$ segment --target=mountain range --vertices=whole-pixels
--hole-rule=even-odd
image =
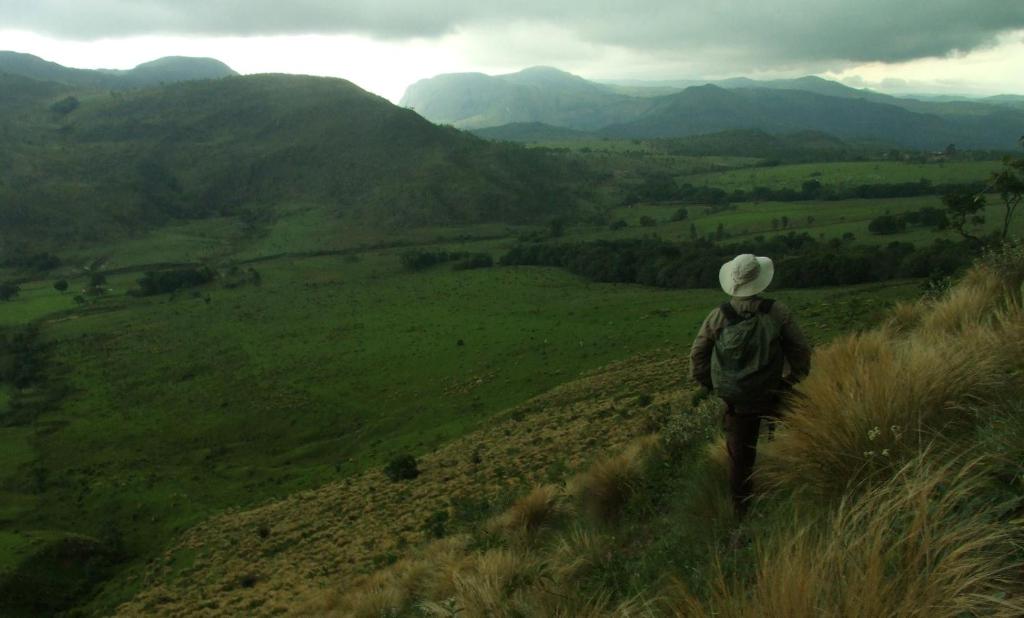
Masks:
[[[69,68],[40,58],[33,55],[8,51],[0,51],[0,73],[20,76],[42,81],[56,82],[79,88],[106,90],[122,90],[148,87],[177,82],[204,79],[214,79],[237,75],[235,71],[220,61],[209,58],[177,57],[166,57],[141,64],[130,70],[101,69],[97,70]]]
[[[472,130],[518,123],[537,123],[613,137],[632,138],[678,137],[735,129],[758,129],[771,132],[811,130],[826,132],[845,139],[876,140],[907,147],[937,150],[952,142],[963,148],[1011,149],[1024,131],[1024,98],[1009,94],[978,100],[952,100],[930,101],[895,97],[811,76],[790,80],[755,81],[744,77],[703,84],[596,83],[550,67],[534,67],[512,74],[493,76],[476,73],[442,75],[410,85],[401,102],[432,121]]]

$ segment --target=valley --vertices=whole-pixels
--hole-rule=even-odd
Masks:
[[[774,125],[763,131],[736,129],[706,135],[572,134],[534,127],[516,142],[492,141],[428,121],[342,80],[280,75],[206,77],[149,88],[99,91],[80,73],[62,84],[0,74],[0,217],[0,282],[17,288],[0,306],[0,613],[11,616],[218,612],[280,613],[323,589],[389,565],[431,538],[428,519],[441,510],[458,520],[460,500],[486,499],[486,509],[451,525],[475,526],[539,482],[557,483],[691,408],[694,389],[686,374],[689,345],[708,311],[724,299],[716,280],[722,256],[773,247],[783,283],[768,293],[791,307],[814,343],[823,346],[877,326],[916,299],[943,295],[980,253],[961,231],[989,240],[1003,232],[1003,203],[990,182],[1010,148],[934,152],[915,143],[882,144]],[[944,192],[963,185],[988,199],[959,230],[919,214],[947,212]],[[413,496],[379,471],[403,454],[419,458],[430,485]],[[811,276],[836,262],[847,266],[840,284]],[[476,448],[485,451],[487,473],[474,476]],[[687,279],[676,275],[702,260],[711,265]],[[340,542],[320,564],[318,543]],[[246,571],[240,547],[261,557]],[[1018,215],[1005,233],[1019,237],[1024,225]],[[895,255],[883,278],[872,266]],[[295,515],[311,500],[320,516]],[[879,228],[879,218],[898,219],[903,227]],[[73,95],[75,109],[52,108]],[[260,596],[268,578],[275,593]]]

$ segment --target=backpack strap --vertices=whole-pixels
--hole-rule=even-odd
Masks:
[[[734,308],[731,304],[731,302],[724,302],[719,308],[726,320],[727,324],[731,326],[744,320]]]
[[[765,314],[769,314],[775,302],[775,299],[763,299],[758,309],[759,312]]]

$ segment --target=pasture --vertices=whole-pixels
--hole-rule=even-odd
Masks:
[[[881,235],[869,233],[868,226],[872,219],[887,214],[897,215],[926,208],[944,209],[941,199],[935,195],[922,197],[861,200],[740,203],[730,209],[715,211],[709,207],[698,205],[666,204],[642,204],[614,209],[610,217],[614,221],[621,220],[627,222],[627,228],[612,230],[605,226],[581,227],[573,234],[581,239],[591,240],[639,237],[655,234],[664,240],[685,241],[692,238],[691,223],[698,236],[716,236],[718,225],[722,226],[726,242],[740,241],[758,236],[769,236],[791,232],[806,233],[819,240],[842,239],[845,234],[853,234],[856,242],[863,244],[886,244],[893,241],[927,244],[937,239],[958,240],[959,236],[956,231],[909,226],[905,232]],[[1001,229],[1003,209],[996,196],[989,196],[984,223],[968,226],[972,233],[981,234]],[[1010,228],[1014,234],[1024,233],[1024,218],[1017,217]],[[689,214],[687,220],[671,221],[672,216],[681,208],[685,208]],[[654,220],[654,226],[643,226],[640,220],[645,217]]]

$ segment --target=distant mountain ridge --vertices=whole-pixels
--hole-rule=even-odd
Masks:
[[[550,67],[536,67],[508,75],[446,74],[410,85],[401,102],[432,121],[475,131],[505,125],[524,125],[535,123],[611,136],[632,138],[677,137],[737,129],[758,129],[771,132],[822,131],[847,139],[881,140],[915,148],[938,149],[952,142],[963,148],[1012,149],[1024,128],[1024,106],[1022,98],[1011,95],[975,100],[924,101],[895,97],[865,89],[856,89],[815,76],[786,80],[758,81],[742,77],[697,85],[689,82],[601,84]]]
[[[0,72],[39,80],[59,83],[81,88],[107,90],[121,90],[148,87],[191,80],[212,79],[238,75],[232,68],[217,59],[174,56],[162,58],[142,64],[130,70],[99,69],[95,70],[70,68],[29,54],[0,50]]]

